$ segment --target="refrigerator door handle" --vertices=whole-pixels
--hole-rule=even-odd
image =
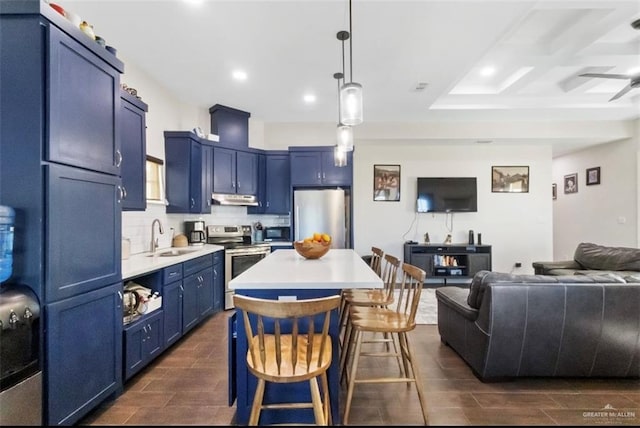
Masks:
[[[299,206],[297,205],[293,208],[295,209],[294,220],[295,234],[294,238],[296,241],[299,240]]]

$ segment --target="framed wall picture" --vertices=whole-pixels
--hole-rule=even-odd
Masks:
[[[592,167],[594,168],[590,168],[586,169],[586,185],[595,185],[600,184],[600,167]]]
[[[529,166],[492,166],[492,192],[517,193],[525,193],[529,192]]]
[[[554,183],[552,185],[552,199],[555,200],[557,199],[557,185],[558,184]]]
[[[400,201],[400,170],[401,172],[400,165],[374,165],[373,184],[373,201]]]
[[[572,173],[574,174],[569,174],[564,176],[564,193],[566,194],[577,193],[578,191],[578,174],[576,173]]]

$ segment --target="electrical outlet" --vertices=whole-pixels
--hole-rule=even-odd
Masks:
[[[518,268],[522,267],[522,263],[520,262],[515,262],[514,266],[516,267],[514,268]]]

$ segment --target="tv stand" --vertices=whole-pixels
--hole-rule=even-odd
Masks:
[[[439,286],[446,285],[468,285],[475,273],[481,270],[491,270],[491,245],[448,244],[404,243],[404,261],[423,269],[426,273],[425,285]]]

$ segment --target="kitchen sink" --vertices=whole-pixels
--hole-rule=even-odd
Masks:
[[[154,257],[158,256],[163,257],[173,257],[188,254],[199,250],[195,249],[170,249],[172,250],[167,250],[157,251],[156,253],[152,254],[148,254],[147,257]]]

